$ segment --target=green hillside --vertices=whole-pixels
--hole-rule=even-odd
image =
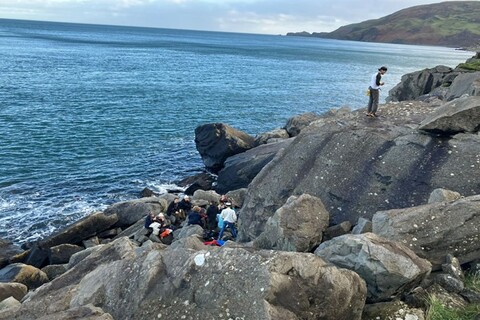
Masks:
[[[306,36],[359,41],[425,45],[437,45],[455,47],[470,47],[480,44],[480,1],[451,1],[434,4],[411,7],[381,18],[344,26],[330,33],[290,33],[286,35]]]

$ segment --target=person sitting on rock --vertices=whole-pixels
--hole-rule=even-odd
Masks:
[[[167,226],[165,217],[163,213],[160,213],[158,216],[154,217],[154,220],[152,222],[149,226],[153,231],[152,232],[153,235],[158,236]]]
[[[189,212],[188,217],[188,225],[198,225],[202,227],[203,228],[202,218],[201,213],[201,208],[198,206],[194,206],[192,210]]]
[[[227,227],[229,228],[231,232],[234,239],[236,239],[237,235],[236,229],[235,228],[235,224],[237,220],[237,216],[235,212],[231,207],[233,205],[229,202],[225,203],[226,208],[222,210],[220,216],[223,220],[223,225],[220,231],[218,238],[218,240],[221,240],[224,232]]]
[[[192,209],[192,204],[188,195],[185,195],[183,199],[179,202],[178,207],[179,215],[178,213],[179,218],[183,221],[185,218],[186,213],[189,213]]]
[[[171,217],[173,215],[179,210],[179,204],[180,200],[179,197],[175,197],[174,199],[169,205],[166,212],[167,216]]]
[[[145,221],[144,228],[148,230],[148,234],[152,233],[153,231],[153,230],[150,226],[155,220],[155,214],[152,212],[150,212],[145,219]]]

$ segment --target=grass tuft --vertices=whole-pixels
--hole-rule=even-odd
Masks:
[[[461,69],[476,71],[480,71],[480,61],[473,61],[475,62],[463,63],[459,64],[459,66],[457,67],[463,68]]]
[[[480,313],[480,304],[470,304],[463,308],[454,308],[446,306],[437,298],[435,296],[431,296],[429,300],[429,307],[427,311],[426,320],[475,320]]]

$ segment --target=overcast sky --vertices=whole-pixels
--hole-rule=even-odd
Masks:
[[[55,21],[169,28],[268,34],[282,34],[303,31],[313,32],[332,31],[343,25],[379,18],[405,8],[418,5],[440,2],[428,0],[0,0],[0,18]]]

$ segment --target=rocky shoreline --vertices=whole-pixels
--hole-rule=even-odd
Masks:
[[[428,297],[434,295],[449,305],[461,306],[480,303],[480,293],[464,287],[464,273],[480,273],[480,71],[464,67],[479,64],[478,54],[456,69],[440,66],[405,75],[400,84],[390,91],[388,102],[380,107],[378,120],[366,117],[363,110],[337,109],[321,115],[309,113],[293,117],[284,127],[253,137],[224,124],[209,124],[196,128],[195,143],[207,169],[218,176],[214,183],[209,174],[191,178],[186,193],[191,194],[193,205],[204,206],[226,193],[239,211],[239,238],[220,247],[205,245],[201,226],[185,226],[175,232],[172,244],[166,245],[145,235],[144,219],[149,212],[164,213],[175,194],[153,195],[146,190],[147,197],[115,204],[91,215],[46,238],[19,248],[6,241],[0,241],[0,319],[306,319],[425,319]]]

